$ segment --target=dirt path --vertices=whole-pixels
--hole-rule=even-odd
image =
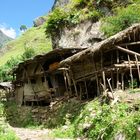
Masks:
[[[71,140],[73,139],[69,139],[55,138],[50,138],[49,136],[50,130],[46,129],[38,130],[23,128],[16,128],[12,127],[12,129],[16,134],[19,138],[21,140]]]
[[[37,130],[24,128],[12,128],[16,134],[20,139],[21,140],[55,140],[48,137],[49,133],[49,130],[45,129],[41,130]]]
[[[40,130],[36,130],[24,128],[12,128],[16,134],[20,139],[21,140],[70,140],[72,139],[68,139],[54,138],[50,138],[49,136],[50,130],[46,129]]]

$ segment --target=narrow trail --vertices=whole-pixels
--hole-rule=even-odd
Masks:
[[[46,129],[39,130],[38,128],[38,130],[25,128],[20,128],[12,127],[12,130],[16,133],[17,137],[19,137],[20,140],[73,140],[71,139],[67,139],[57,138],[53,138],[49,137],[50,130]]]
[[[37,130],[25,128],[16,128],[12,127],[12,130],[16,133],[17,137],[19,137],[20,140],[56,140],[52,138],[50,138],[48,136],[50,131],[46,129],[41,130]]]

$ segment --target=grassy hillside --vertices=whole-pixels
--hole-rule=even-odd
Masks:
[[[0,66],[4,65],[8,60],[12,57],[16,58],[24,53],[26,47],[30,47],[34,49],[35,53],[36,54],[40,54],[45,53],[51,50],[51,43],[50,39],[47,39],[45,33],[44,34],[45,30],[43,25],[39,27],[33,27],[29,29],[19,37],[16,39],[10,42],[6,45],[7,50],[4,54],[0,56],[0,60],[1,60]]]

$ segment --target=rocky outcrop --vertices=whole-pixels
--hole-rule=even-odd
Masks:
[[[100,28],[100,22],[97,22],[95,23],[90,20],[88,20],[83,22],[79,24],[78,24],[73,27],[67,28],[69,27],[64,27],[61,31],[57,32],[55,36],[52,36],[52,40],[53,48],[77,48],[77,47],[81,48],[85,48],[90,47],[94,44],[98,42],[99,42],[104,39],[103,33],[101,33]]]
[[[39,17],[37,18],[33,21],[34,27],[37,27],[41,25],[46,22],[46,18],[44,17]]]
[[[53,9],[57,7],[63,7],[68,4],[71,0],[55,0],[54,4],[52,8]]]

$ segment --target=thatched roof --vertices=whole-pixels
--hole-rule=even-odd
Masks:
[[[60,62],[60,65],[61,67],[65,65],[71,65],[72,63],[82,59],[86,57],[94,54],[95,52],[100,51],[104,52],[104,51],[108,50],[113,49],[115,45],[119,45],[119,44],[131,42],[139,39],[140,41],[140,34],[139,36],[140,30],[140,24],[134,24],[134,25],[120,32],[113,36],[109,37],[109,38],[94,45],[93,46],[78,53]]]
[[[49,52],[43,55],[38,55],[31,59],[25,61],[19,64],[13,71],[13,73],[16,73],[25,67],[31,64],[37,63],[44,64],[42,63],[47,63],[47,65],[49,65],[54,62],[57,61],[61,61],[61,60],[66,58],[84,49],[80,48],[66,48],[64,49],[56,49]]]

